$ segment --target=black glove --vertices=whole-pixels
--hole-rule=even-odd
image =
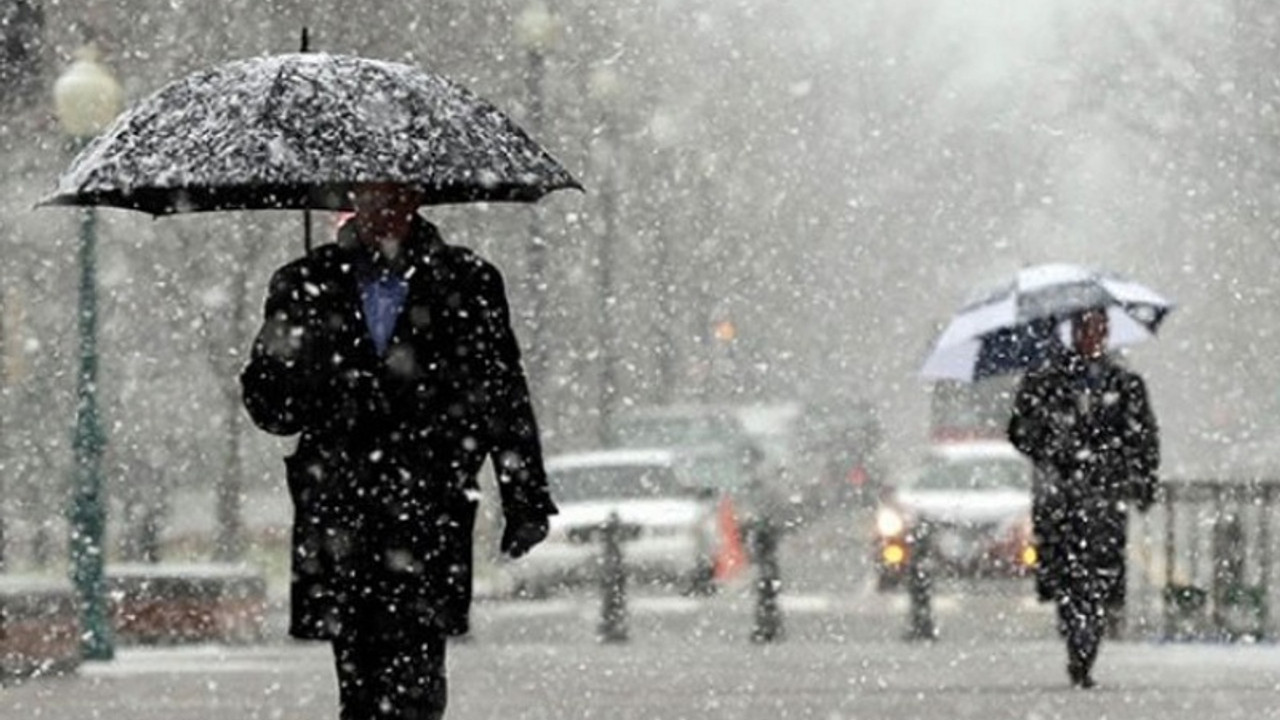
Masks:
[[[547,536],[549,528],[548,520],[544,517],[528,518],[508,519],[504,528],[500,546],[501,551],[512,559],[519,558],[525,554]]]

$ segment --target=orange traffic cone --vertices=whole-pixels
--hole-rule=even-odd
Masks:
[[[715,561],[714,574],[715,580],[721,582],[729,580],[739,574],[747,564],[747,559],[733,504],[730,497],[726,495],[721,500],[718,510],[718,525],[719,539]]]

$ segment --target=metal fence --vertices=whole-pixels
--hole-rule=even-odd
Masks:
[[[1226,641],[1268,639],[1277,636],[1272,616],[1274,564],[1277,554],[1272,529],[1280,494],[1280,481],[1197,481],[1165,481],[1161,501],[1146,514],[1132,513],[1130,519],[1128,610],[1131,636],[1173,640]]]

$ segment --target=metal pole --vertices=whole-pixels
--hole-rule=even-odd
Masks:
[[[932,641],[938,637],[932,614],[931,599],[933,579],[929,571],[932,536],[931,523],[921,521],[912,532],[912,540],[909,546],[908,582],[909,608],[909,626],[906,639],[911,641],[926,640]]]
[[[783,635],[782,616],[779,601],[779,593],[781,585],[780,571],[777,558],[777,547],[778,541],[776,525],[771,518],[763,517],[754,524],[753,541],[758,570],[757,587],[757,599],[754,630],[751,637],[752,641],[758,643],[769,643],[781,640]]]
[[[311,216],[311,212],[310,208],[304,208],[303,216],[304,236],[304,247],[306,255],[310,256],[313,243],[313,237]],[[301,33],[300,53],[310,53],[310,39],[309,28],[303,25]]]
[[[628,639],[626,593],[626,580],[621,548],[622,538],[622,528],[620,518],[616,512],[612,512],[602,529],[601,585],[602,601],[601,623],[598,630],[600,641],[606,643],[625,643]]]
[[[102,493],[101,460],[106,441],[99,418],[97,403],[97,370],[96,223],[96,211],[90,207],[81,211],[80,244],[80,277],[78,322],[80,349],[80,368],[77,380],[77,415],[73,443],[75,459],[72,506],[70,512],[70,549],[73,580],[81,605],[81,642],[83,658],[91,660],[110,660],[114,655],[113,640],[108,622],[104,585],[104,546],[105,514]]]
[[[537,207],[532,207],[530,211],[526,256],[527,260],[527,288],[528,308],[526,318],[530,333],[527,368],[528,380],[535,396],[540,395],[544,385],[547,368],[545,341],[545,327],[547,319],[547,296],[546,273],[547,259],[546,244]],[[533,134],[539,134],[543,129],[543,89],[546,61],[542,51],[532,48],[528,53],[529,130]]]

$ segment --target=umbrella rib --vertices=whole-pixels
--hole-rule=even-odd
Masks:
[[[281,128],[277,111],[280,99],[283,93],[284,77],[289,65],[285,63],[281,63],[280,67],[267,91],[266,97],[260,115],[260,119],[269,123],[277,128]]]

